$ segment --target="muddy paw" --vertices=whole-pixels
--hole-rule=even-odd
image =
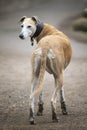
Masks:
[[[59,120],[59,119],[56,114],[57,113],[53,112],[52,117],[53,122],[58,122]]]
[[[62,114],[64,115],[68,115],[68,112],[64,110],[62,110]]]
[[[30,124],[32,125],[36,125],[36,123],[34,119],[35,118],[30,118]]]

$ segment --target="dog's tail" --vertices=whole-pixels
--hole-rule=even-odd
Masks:
[[[38,79],[38,83],[36,87],[34,88],[36,88],[33,92],[30,97],[31,98],[38,93],[40,93],[42,89],[42,86],[45,72],[46,67],[46,63],[47,55],[49,48],[48,47],[44,47],[42,50],[41,61],[40,70]]]

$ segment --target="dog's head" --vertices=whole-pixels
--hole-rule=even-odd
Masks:
[[[28,36],[31,37],[34,35],[37,29],[37,26],[40,22],[38,18],[39,17],[34,16],[30,18],[28,18],[25,16],[24,16],[20,19],[21,27],[21,32],[19,36],[21,39],[24,39],[28,37]]]

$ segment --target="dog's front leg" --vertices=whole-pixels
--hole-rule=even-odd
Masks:
[[[35,124],[35,120],[34,109],[34,97],[32,98],[30,98],[30,105],[31,103],[30,108],[30,118],[29,116],[30,120],[30,124]]]
[[[34,109],[34,99],[35,101],[34,96],[32,98],[31,96],[37,84],[37,80],[38,82],[37,77],[34,77],[32,81],[31,89],[30,102],[30,118],[29,116],[30,120],[30,124],[35,124],[35,120]]]

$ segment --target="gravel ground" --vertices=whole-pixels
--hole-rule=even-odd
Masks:
[[[30,86],[31,74],[30,72],[31,68],[30,61],[29,57],[6,56],[0,56],[0,119],[0,129],[5,130],[5,129],[10,130],[16,129],[21,130],[27,129],[40,130],[40,129],[45,130],[59,130],[63,129],[68,130],[77,130],[75,129],[82,130],[86,130],[87,128],[87,88],[86,90],[87,82],[87,76],[86,78],[87,70],[87,59],[73,59],[71,63],[64,73],[64,83],[65,93],[67,105],[68,113],[70,113],[66,116],[62,115],[61,112],[59,100],[58,101],[57,107],[58,115],[60,119],[58,123],[52,123],[51,116],[51,110],[50,101],[52,94],[54,86],[54,81],[52,76],[47,73],[46,72],[43,88],[44,109],[44,114],[41,118],[36,116],[37,125],[33,126],[29,125],[28,114],[29,116],[29,100]],[[38,100],[37,98],[39,97],[36,97],[35,108],[35,112],[37,109]]]

